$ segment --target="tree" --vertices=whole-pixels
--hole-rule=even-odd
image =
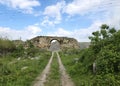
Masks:
[[[100,31],[93,32],[92,35],[94,36],[88,37],[91,39],[91,43],[92,43],[90,48],[94,51],[94,56],[98,57],[96,58],[98,62],[99,72],[100,73],[111,73],[120,71],[119,69],[120,61],[120,53],[119,55],[120,49],[120,30],[118,31],[115,30],[115,28],[111,28],[107,25],[105,24],[104,23],[101,27]]]

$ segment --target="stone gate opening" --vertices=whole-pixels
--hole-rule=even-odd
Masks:
[[[55,52],[56,51],[60,51],[60,44],[58,40],[54,39],[50,41],[50,46],[49,50]]]

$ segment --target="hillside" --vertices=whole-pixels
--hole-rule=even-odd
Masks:
[[[79,42],[80,49],[84,49],[89,47],[90,43],[91,42]]]

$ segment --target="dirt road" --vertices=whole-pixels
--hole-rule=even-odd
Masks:
[[[49,73],[51,64],[52,63],[53,55],[54,53],[52,51],[52,55],[47,65],[41,74],[41,75],[38,76],[35,81],[33,86],[44,86],[44,84],[46,81],[46,79]]]
[[[50,72],[50,69],[53,58],[55,53],[57,54],[58,61],[59,65],[59,69],[61,77],[60,81],[61,79],[61,85],[64,86],[75,86],[68,74],[66,73],[64,65],[63,65],[58,52],[52,52],[52,55],[47,65],[43,71],[40,76],[38,76],[34,82],[34,85],[32,86],[44,86],[44,82],[45,83],[48,76]],[[57,69],[56,71],[58,71]]]
[[[66,72],[64,65],[63,65],[58,52],[56,52],[57,54],[59,66],[60,71],[61,75],[61,82],[62,86],[75,86],[70,77]]]

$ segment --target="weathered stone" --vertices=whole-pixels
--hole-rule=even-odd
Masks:
[[[53,40],[57,40],[59,42],[61,50],[62,49],[70,48],[77,49],[79,48],[79,45],[76,39],[72,38],[64,37],[58,37],[54,36],[56,37],[52,36],[38,36],[30,40],[36,48],[37,47],[38,47],[42,49],[47,49],[47,51],[50,47],[51,43]]]

